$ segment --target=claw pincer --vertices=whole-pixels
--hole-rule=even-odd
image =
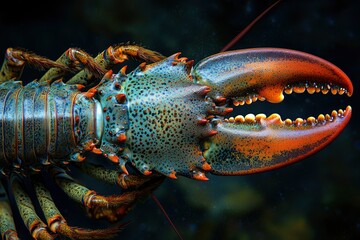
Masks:
[[[351,109],[349,105],[345,110],[334,111],[330,114],[320,114],[317,119],[310,117],[304,120],[300,118],[293,121],[287,118],[284,122],[278,114],[273,114],[267,117],[263,114],[256,115],[250,114],[227,119],[216,117],[212,120],[213,126],[219,133],[205,141],[204,147],[204,156],[212,168],[212,173],[223,175],[232,175],[254,173],[272,169],[292,163],[304,158],[318,151],[331,142],[344,128],[350,120]],[[330,91],[334,94],[345,94],[351,97],[353,90],[352,83],[346,75],[339,68],[328,62],[312,55],[292,50],[267,48],[259,48],[221,53],[202,60],[195,68],[193,73],[197,83],[210,86],[212,90],[208,96],[214,99],[224,97],[228,99],[235,105],[242,105],[258,99],[276,103],[281,102],[284,98],[283,92],[289,93],[293,92],[302,93],[306,90],[310,93],[321,92],[325,94]]]

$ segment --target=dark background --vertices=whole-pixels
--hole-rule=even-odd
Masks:
[[[320,113],[329,113],[334,109],[345,108],[349,103],[353,108],[353,117],[344,132],[324,150],[301,162],[275,171],[255,175],[235,177],[224,177],[210,176],[210,182],[199,182],[181,177],[177,181],[167,180],[155,193],[166,209],[185,239],[360,239],[360,137],[359,128],[360,112],[359,107],[360,19],[359,15],[360,1],[308,0],[304,1],[284,0],[252,29],[233,49],[256,47],[282,47],[308,52],[328,60],[342,69],[353,80],[354,92],[352,99],[342,96],[320,95],[314,96],[306,94],[288,96],[282,103],[275,105],[255,103],[238,109],[241,114],[264,112],[268,114],[278,112],[285,118],[316,116]],[[245,1],[188,0],[178,1],[114,1],[63,1],[42,3],[35,1],[28,2],[32,8],[25,7],[23,2],[12,0],[8,8],[2,7],[0,11],[0,52],[5,52],[7,47],[21,47],[56,60],[68,47],[79,47],[94,55],[111,45],[128,41],[137,43],[167,55],[180,51],[189,58],[198,61],[204,57],[216,53],[252,20],[274,1],[249,0]],[[120,235],[119,239],[176,239],[176,235],[153,201],[149,199],[135,208],[125,219],[133,221]],[[69,223],[78,226],[104,227],[107,223],[88,220],[80,209],[59,192],[55,197]],[[41,73],[27,68],[22,78],[24,82],[40,77]],[[99,193],[106,192],[105,186],[87,179],[89,187],[94,187]],[[18,222],[19,232],[26,238],[24,226]]]

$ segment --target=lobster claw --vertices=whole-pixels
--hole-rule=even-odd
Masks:
[[[212,121],[212,125],[217,134],[208,138],[204,144],[204,157],[211,167],[211,173],[223,175],[231,175],[246,174],[264,171],[284,166],[302,159],[318,151],[324,147],[340,134],[351,118],[351,107],[349,106],[344,110],[334,111],[330,114],[321,115],[316,119],[312,117],[303,120],[299,118],[294,121],[288,119],[283,121],[278,114],[273,114],[267,117],[263,114],[256,115],[250,114],[227,119],[220,116],[215,116]],[[330,91],[334,94],[345,94],[351,97],[353,90],[352,82],[339,68],[328,62],[312,55],[292,50],[269,48],[260,48],[227,52],[211,56],[203,60],[194,67],[193,76],[197,83],[209,86],[211,90],[208,95],[216,104],[218,99],[227,99],[227,103],[241,104],[250,99],[266,100],[272,103],[277,103],[282,101],[284,97],[283,92],[289,93],[294,92],[301,93],[306,90],[310,93],[319,92],[326,93]]]

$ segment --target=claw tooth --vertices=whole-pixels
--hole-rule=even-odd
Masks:
[[[313,126],[316,122],[316,119],[315,118],[311,116],[312,117],[308,117],[307,120],[307,122],[312,124]]]
[[[237,101],[233,101],[233,105],[235,106],[239,106],[240,103]]]
[[[285,124],[288,125],[292,125],[292,120],[288,118],[285,120]]]
[[[258,100],[263,101],[267,100],[263,97],[259,96],[258,96]]]
[[[271,122],[275,124],[279,124],[282,123],[281,116],[278,114],[274,113],[270,115],[266,120]]]
[[[305,86],[294,86],[293,89],[295,93],[304,93],[306,89]]]
[[[331,88],[331,93],[334,95],[336,95],[338,91],[338,89],[336,88]]]
[[[240,100],[239,103],[242,107],[245,103],[245,101],[244,100]]]
[[[351,113],[351,108],[352,110],[351,106],[347,106],[344,113],[346,116],[350,111]]]
[[[346,91],[344,88],[340,88],[338,92],[339,95],[343,95]]]
[[[275,113],[271,114],[268,118],[269,119],[281,119],[281,116],[279,114]]]
[[[342,116],[344,115],[344,111],[341,109],[339,109],[338,112],[339,116],[343,117]]]
[[[338,112],[335,110],[333,110],[331,114],[332,117],[335,118],[338,116]]]
[[[291,94],[293,91],[292,87],[290,86],[286,88],[285,87],[284,92],[287,94]]]
[[[317,119],[319,120],[317,121],[324,122],[325,120],[325,116],[322,114],[320,114]]]
[[[316,89],[314,86],[310,86],[307,88],[307,92],[310,94],[311,94],[315,93]]]
[[[231,123],[234,123],[235,121],[234,117],[231,117],[227,120]]]
[[[256,102],[258,99],[256,95],[253,95],[252,98],[252,102]]]
[[[331,120],[331,116],[328,114],[326,114],[325,117],[326,121],[330,121]]]
[[[301,118],[296,118],[295,123],[297,126],[301,126],[304,122],[305,121]]]
[[[256,121],[258,122],[263,119],[266,119],[266,115],[261,113],[259,115],[258,113],[255,117]]]
[[[251,98],[247,98],[245,101],[247,105],[248,103],[248,105],[252,103],[252,99]]]
[[[287,94],[291,94],[292,92],[292,88],[287,88],[283,91]]]
[[[247,114],[245,117],[245,122],[251,123],[255,123],[255,115],[253,114]]]
[[[235,118],[235,122],[244,123],[245,122],[245,118],[241,115],[237,115]]]
[[[327,94],[329,91],[329,89],[325,88],[326,89],[322,89],[321,91],[323,94]]]

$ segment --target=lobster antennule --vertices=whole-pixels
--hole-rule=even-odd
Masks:
[[[310,117],[304,120],[299,118],[294,121],[288,119],[283,121],[277,113],[267,117],[263,114],[256,115],[250,114],[233,118],[225,119],[221,116],[215,116],[211,122],[213,127],[217,134],[208,138],[203,146],[205,160],[210,164],[212,173],[222,175],[235,175],[246,174],[264,171],[284,166],[302,159],[320,150],[336,138],[349,122],[351,115],[351,107],[349,106],[344,110],[334,111],[330,114],[324,115],[320,114],[318,118]],[[193,70],[193,77],[197,83],[212,87],[208,95],[216,103],[216,99],[227,99],[227,103],[240,103],[252,98],[266,100],[272,103],[277,103],[283,100],[283,92],[289,93],[293,91],[302,94],[306,89],[309,93],[320,92],[325,93],[330,92],[352,96],[353,88],[351,81],[342,70],[327,61],[309,54],[293,50],[270,48],[260,48],[227,52],[214,55],[207,58],[198,63]]]

